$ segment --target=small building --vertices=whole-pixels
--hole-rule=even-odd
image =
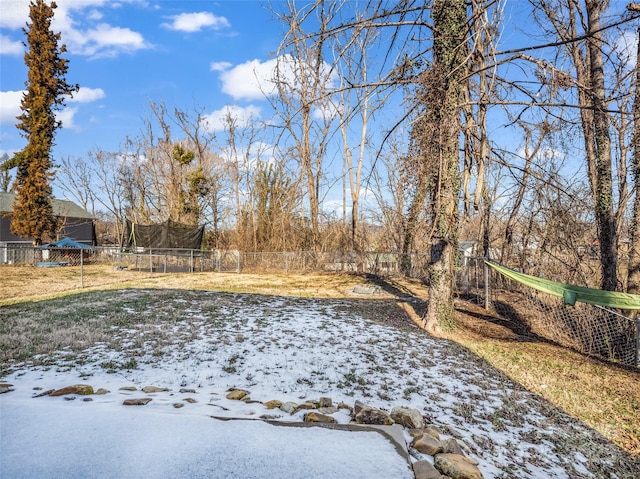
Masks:
[[[478,245],[477,241],[465,240],[467,241],[460,241],[458,247],[458,254],[460,255],[464,265],[466,265],[469,258],[477,256],[477,249]]]
[[[61,226],[57,232],[57,239],[67,237],[77,242],[92,246],[96,246],[95,218],[87,211],[70,200],[52,199],[53,213],[60,222]],[[0,192],[0,263],[13,263],[10,250],[21,248],[30,248],[33,244],[32,238],[17,236],[11,232],[11,217],[15,195],[11,193]]]

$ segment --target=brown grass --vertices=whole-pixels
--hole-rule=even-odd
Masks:
[[[623,449],[640,457],[640,372],[597,361],[555,345],[520,336],[507,318],[498,318],[483,309],[460,301],[458,305],[457,329],[446,335],[475,353],[529,390],[540,395],[570,415],[581,420]],[[375,299],[395,299],[417,322],[424,309],[424,301],[427,297],[427,289],[418,282],[403,280],[380,282],[362,276],[343,274],[244,274],[222,273],[168,274],[115,270],[107,266],[85,266],[82,283],[78,267],[48,268],[0,266],[0,307],[4,305],[29,302],[88,291],[130,288],[162,288],[204,290],[289,296],[334,298],[351,297],[354,286],[367,283],[380,285],[381,290]]]
[[[458,330],[450,337],[483,358],[529,390],[540,395],[570,415],[581,420],[620,447],[635,455],[640,457],[640,371],[592,359],[570,350],[547,342],[533,341],[514,332],[508,321],[489,315],[486,310],[464,303],[458,309]]]

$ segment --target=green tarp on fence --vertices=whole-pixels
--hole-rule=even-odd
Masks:
[[[505,267],[489,261],[485,261],[486,264],[508,278],[535,289],[555,296],[562,297],[565,304],[573,305],[578,302],[625,310],[640,310],[640,295],[606,291],[567,284],[548,280],[517,272]]]

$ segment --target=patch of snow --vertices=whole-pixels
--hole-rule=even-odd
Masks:
[[[247,388],[253,401],[273,400],[300,402],[326,396],[353,405],[355,399],[388,411],[395,406],[413,407],[446,432],[444,438],[455,435],[467,444],[467,453],[487,478],[504,474],[522,478],[571,477],[564,465],[574,457],[559,457],[550,444],[555,434],[585,435],[587,429],[578,425],[566,432],[552,424],[538,399],[470,353],[448,341],[435,339],[417,328],[399,329],[367,320],[356,313],[352,303],[336,300],[305,300],[202,293],[197,301],[186,301],[176,291],[170,305],[179,321],[163,320],[154,310],[167,307],[167,300],[139,306],[159,318],[154,324],[136,324],[142,312],[129,307],[132,322],[126,327],[112,329],[119,345],[97,344],[82,351],[72,363],[64,350],[54,357],[58,362],[52,367],[34,367],[29,363],[13,364],[14,371],[2,380],[14,384],[15,391],[0,396],[2,417],[0,470],[10,472],[7,477],[56,477],[41,473],[48,464],[55,465],[59,477],[207,477],[212,463],[222,471],[213,477],[381,477],[395,478],[412,477],[405,460],[379,434],[327,431],[322,429],[277,427],[259,422],[219,422],[209,416],[255,419],[265,415],[286,422],[302,421],[304,410],[293,415],[255,403],[225,399],[228,388]],[[49,397],[31,398],[37,392],[83,382],[111,393],[92,397],[92,402]],[[150,384],[169,389],[165,392],[148,394],[119,390],[132,384],[139,389]],[[152,401],[144,407],[122,407],[124,398],[152,397]],[[585,477],[594,477],[586,461],[575,455],[575,469]],[[125,365],[133,359],[136,365],[133,369],[106,369],[104,363]],[[350,416],[344,410],[334,415],[339,423],[349,423]],[[179,393],[182,388],[194,389],[197,393]],[[84,462],[90,470],[75,468]]]

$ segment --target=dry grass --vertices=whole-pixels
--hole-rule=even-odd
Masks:
[[[520,336],[513,331],[518,328],[501,318],[492,317],[484,310],[469,304],[460,305],[458,317],[458,330],[450,337],[483,358],[529,390],[540,395],[570,415],[581,420],[620,447],[636,456],[640,456],[640,372],[586,357],[580,354],[553,344]]]
[[[640,372],[593,360],[558,346],[525,338],[517,334],[518,329],[506,319],[495,318],[482,309],[461,302],[458,306],[458,328],[447,336],[478,355],[532,392],[536,393],[572,416],[581,420],[623,449],[640,457]],[[45,299],[94,291],[134,288],[205,290],[287,296],[332,298],[351,297],[354,286],[374,281],[361,276],[342,274],[218,274],[214,273],[168,274],[115,270],[107,266],[89,266],[84,269],[84,289],[80,288],[79,268],[45,268],[1,266],[0,271],[0,306],[21,303],[30,308],[48,307]],[[394,299],[416,321],[424,310],[424,300],[427,296],[426,288],[418,282],[401,281],[377,283],[382,289],[375,299]],[[388,302],[363,301],[363,306],[389,321]],[[93,334],[97,340],[107,333],[94,329]],[[90,314],[90,304],[77,314]],[[28,334],[28,326],[26,331],[12,331],[16,336]],[[24,354],[37,354],[33,349]]]
[[[332,298],[345,297],[356,285],[368,282],[365,278],[346,274],[270,274],[266,276],[259,274],[211,273],[172,273],[168,274],[141,272],[131,270],[119,271],[109,266],[97,265],[85,266],[82,281],[84,287],[82,289],[79,268],[75,267],[41,268],[30,266],[6,266],[0,266],[0,306],[20,302],[46,299],[63,295],[106,289],[120,289],[129,287],[144,288],[159,288],[209,290],[230,292]],[[378,297],[393,297],[393,293]]]

